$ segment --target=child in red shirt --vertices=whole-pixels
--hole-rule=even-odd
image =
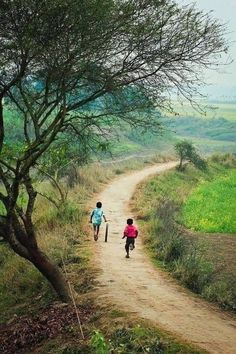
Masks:
[[[125,248],[127,255],[126,253],[126,258],[129,258],[129,250],[133,250],[135,247],[135,239],[137,238],[138,234],[138,229],[133,224],[133,219],[127,219],[127,224],[124,230],[123,236],[122,239],[126,237],[126,241]]]

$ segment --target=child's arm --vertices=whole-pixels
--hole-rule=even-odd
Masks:
[[[104,214],[103,215],[104,221],[107,222],[107,220]]]
[[[138,234],[138,229],[136,229],[135,232],[135,238],[137,238]]]
[[[126,237],[127,237],[127,227],[125,227],[123,234],[122,240],[123,239]]]

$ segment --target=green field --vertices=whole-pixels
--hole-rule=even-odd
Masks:
[[[177,138],[181,140],[188,140],[192,142],[200,152],[200,153],[205,154],[208,156],[212,154],[217,154],[232,153],[236,153],[236,143],[231,141],[218,140],[214,140],[206,138],[188,136],[186,135],[182,136],[178,135]]]
[[[224,176],[218,178],[211,182],[203,182],[191,195],[187,200],[183,207],[182,214],[182,221],[186,227],[197,231],[210,232],[215,232],[236,233],[236,217],[235,219],[236,211],[236,170],[226,172]]]
[[[174,108],[179,115],[167,117],[167,122],[166,126],[176,133],[176,138],[181,139],[191,140],[202,153],[208,155],[214,153],[224,153],[231,152],[236,153],[236,103],[211,103],[203,102],[200,106],[203,110],[205,105],[209,105],[206,109],[206,115],[196,111],[189,105],[181,105],[177,103],[174,104]]]
[[[214,118],[224,118],[232,121],[236,121],[236,104],[234,103],[213,103],[212,105],[213,107],[207,111],[207,116]]]
[[[191,105],[187,103],[181,104],[179,102],[175,102],[174,105],[174,110],[181,116],[186,117],[184,116],[199,117],[197,118],[202,117],[211,119],[214,118],[223,118],[232,121],[236,121],[236,103],[231,103],[213,102],[201,101],[203,102],[199,102],[199,112],[193,109]],[[202,114],[200,111],[202,108]]]

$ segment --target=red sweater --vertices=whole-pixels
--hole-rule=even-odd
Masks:
[[[138,232],[137,228],[133,225],[126,225],[126,226],[124,230],[124,237],[135,238],[138,236]]]

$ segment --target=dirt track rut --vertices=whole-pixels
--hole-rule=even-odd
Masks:
[[[219,310],[214,306],[198,298],[179,286],[164,273],[156,269],[145,254],[141,241],[142,233],[140,229],[140,237],[137,241],[136,249],[132,251],[130,259],[125,259],[124,242],[121,238],[127,217],[133,217],[128,208],[129,201],[138,183],[148,176],[156,173],[160,173],[175,166],[175,162],[169,162],[146,168],[142,170],[119,178],[112,182],[98,197],[102,201],[106,215],[110,222],[108,243],[104,243],[102,236],[96,244],[97,263],[101,271],[98,277],[99,289],[99,297],[107,302],[111,302],[121,309],[134,313],[138,317],[150,320],[165,329],[174,333],[181,338],[195,344],[211,353],[224,354],[236,354],[236,318]]]

